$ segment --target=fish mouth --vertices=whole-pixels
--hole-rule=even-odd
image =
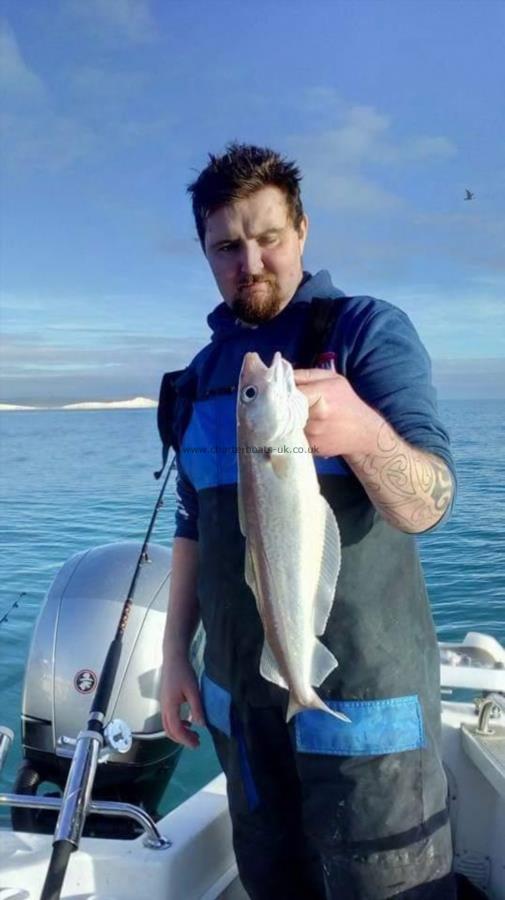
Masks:
[[[264,376],[268,369],[268,368],[262,361],[258,353],[254,352],[249,352],[245,354],[242,365],[240,376],[240,381],[241,383],[259,375]]]
[[[257,376],[264,377],[267,382],[274,382],[283,383],[285,372],[285,366],[290,366],[287,362],[283,360],[280,352],[276,351],[274,355],[272,363],[270,367],[264,364],[257,352],[247,352],[244,356],[240,376],[241,381]]]

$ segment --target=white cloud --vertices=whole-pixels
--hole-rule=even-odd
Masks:
[[[457,148],[446,136],[421,134],[402,138],[395,137],[393,123],[389,116],[369,105],[346,105],[340,96],[331,89],[321,87],[309,91],[301,100],[301,110],[316,120],[313,125],[308,123],[309,133],[292,135],[287,142],[290,150],[300,162],[305,175],[304,185],[312,201],[324,208],[375,214],[403,206],[403,199],[382,186],[377,175],[372,176],[370,170],[376,172],[377,166],[389,167],[444,160],[457,154]]]
[[[67,331],[56,334],[46,327],[38,333],[13,333],[3,336],[3,345],[0,360],[0,401],[11,403],[23,402],[52,403],[94,399],[108,400],[143,395],[157,398],[162,372],[182,368],[204,344],[204,337],[155,336],[138,331],[135,336],[118,331],[114,334],[75,329],[70,322]]]
[[[305,91],[300,102],[303,113],[314,121],[310,138],[314,152],[320,156],[331,156],[340,163],[348,162],[355,164],[366,162],[389,164],[406,161],[452,158],[458,152],[455,144],[447,136],[422,134],[401,138],[394,138],[394,124],[390,116],[370,105],[358,104],[351,105],[332,88],[320,86]]]
[[[15,34],[8,21],[0,19],[0,80],[3,95],[0,110],[0,128],[2,135],[2,165],[12,171],[31,169],[54,173],[88,160],[100,160],[118,147],[130,147],[140,142],[159,141],[172,123],[167,115],[147,118],[138,100],[148,81],[148,74],[130,67],[117,70],[106,61],[71,66],[52,79],[50,90],[24,59]],[[97,35],[113,31],[126,36],[128,42],[144,42],[154,37],[154,24],[147,1],[141,0],[68,0],[62,11],[72,17],[71,27],[75,29],[76,16],[96,28]]]
[[[133,44],[142,44],[152,42],[156,36],[155,22],[151,12],[149,0],[68,0],[66,9],[73,17],[78,18],[91,29],[96,37],[107,38],[111,36],[118,36]]]
[[[403,158],[415,160],[445,159],[454,157],[457,153],[457,149],[454,143],[447,138],[442,136],[438,136],[430,137],[427,136],[415,138],[406,142],[403,149]]]
[[[326,121],[329,114],[334,115],[342,112],[348,107],[341,95],[333,88],[322,85],[318,85],[307,88],[303,93],[301,100],[304,113],[313,116],[323,116]]]
[[[126,148],[142,143],[161,142],[172,124],[168,118],[147,121],[113,118],[108,107],[109,117],[105,120],[93,120],[93,117],[62,115],[45,104],[34,108],[29,116],[18,111],[0,112],[0,130],[2,134],[3,165],[16,171],[26,169],[55,173],[84,162],[97,162],[117,152],[118,148]]]
[[[410,219],[411,225],[415,226],[418,233],[428,237],[432,247],[442,248],[446,259],[451,258],[464,265],[470,279],[474,277],[471,268],[479,267],[478,277],[487,269],[487,277],[493,277],[492,273],[497,272],[497,278],[503,278],[502,274],[505,270],[505,255],[503,251],[505,244],[505,223],[503,217],[495,212],[484,203],[480,206],[464,202],[461,193],[459,203],[461,212],[444,211],[413,214]]]
[[[99,148],[105,145],[104,140],[91,128],[84,123],[71,117],[62,117],[48,109],[33,116],[23,116],[17,113],[0,115],[0,127],[4,137],[4,162],[17,169],[26,167],[54,172],[65,168],[96,153]]]
[[[419,286],[413,289],[391,289],[387,298],[397,304],[409,315],[418,330],[430,353],[439,358],[498,357],[505,358],[505,308],[503,302],[503,288],[497,282],[496,286],[463,289],[455,287]]]
[[[141,362],[144,370],[156,373],[161,371],[167,352],[178,354],[181,358],[188,358],[188,347],[194,353],[202,344],[202,340],[194,337],[162,337],[139,333],[135,335],[122,334],[119,330],[115,333],[83,330],[70,328],[66,331],[56,332],[49,329],[39,334],[34,332],[3,335],[0,370],[1,378],[20,375],[36,377],[38,372],[56,373],[63,370],[78,372],[89,370],[99,371],[106,366],[128,370],[131,364],[136,365]]]
[[[314,200],[321,209],[337,209],[342,212],[354,212],[368,214],[380,213],[394,209],[401,206],[402,202],[400,198],[382,188],[377,184],[358,173],[334,174],[330,172],[322,180],[319,169],[317,172],[309,172],[304,180],[312,203]]]
[[[22,98],[39,99],[45,95],[45,89],[41,80],[30,68],[24,60],[20,51],[16,37],[10,26],[6,21],[1,21],[0,26],[0,79],[3,93],[6,98],[12,97],[18,100]]]
[[[344,164],[355,167],[368,160],[375,158],[375,152],[383,134],[388,130],[390,123],[388,118],[378,113],[370,107],[356,106],[346,111],[344,122],[339,127],[327,129],[321,132],[290,137],[290,143],[296,144],[297,148],[305,154],[309,154],[314,165],[326,168]]]
[[[145,87],[148,79],[146,74],[136,71],[114,70],[111,66],[88,65],[77,68],[70,73],[70,80],[73,88],[80,96],[103,104],[104,99],[109,102],[126,101],[131,102]]]

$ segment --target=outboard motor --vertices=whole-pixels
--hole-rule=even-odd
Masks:
[[[57,796],[63,792],[73,750],[71,741],[85,726],[94,693],[137,563],[143,544],[131,541],[100,546],[72,556],[59,570],[46,596],[34,631],[26,668],[22,706],[22,739],[24,760],[18,771],[14,790],[18,793],[37,794],[46,781],[57,787]],[[171,552],[160,545],[150,543],[140,572],[123,642],[123,650],[107,713],[106,722],[119,718],[125,721],[132,732],[132,746],[126,754],[112,752],[98,767],[92,793],[93,800],[110,800],[132,803],[142,807],[155,819],[160,817],[160,802],[183,748],[167,738],[162,729],[159,699],[162,645],[168,598]],[[133,822],[91,814],[87,819],[84,832],[87,836],[134,837],[140,832]],[[54,832],[56,812],[12,808],[12,824],[16,831]],[[200,629],[192,645],[191,660],[198,677],[202,669],[203,633]]]

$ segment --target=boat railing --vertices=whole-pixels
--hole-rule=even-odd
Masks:
[[[132,804],[108,801],[95,801],[90,798],[86,805],[86,816],[93,813],[109,816],[131,819],[138,823],[143,829],[145,836],[142,844],[151,849],[168,849],[172,843],[162,835],[150,815],[140,808]],[[61,812],[63,802],[63,798],[7,793],[0,793],[0,806],[49,810]],[[0,771],[14,739],[13,730],[0,725]]]

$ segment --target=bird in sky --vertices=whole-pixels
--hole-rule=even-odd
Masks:
[[[465,200],[470,200],[474,199],[475,195],[475,194],[470,191],[469,189],[466,189],[466,195],[464,199]]]

